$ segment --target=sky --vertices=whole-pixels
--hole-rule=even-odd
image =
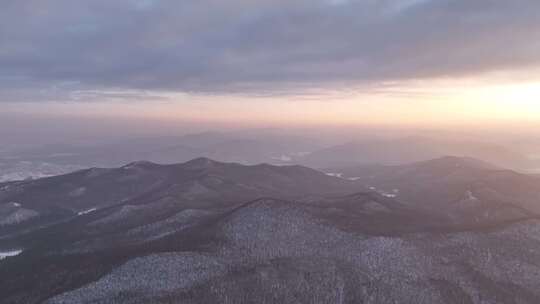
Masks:
[[[2,0],[0,4],[0,128],[14,128],[12,117],[49,119],[90,117],[97,121],[105,119],[208,123],[226,123],[245,126],[272,125],[290,126],[321,125],[344,126],[380,125],[401,126],[540,126],[540,0],[284,0],[116,0]]]

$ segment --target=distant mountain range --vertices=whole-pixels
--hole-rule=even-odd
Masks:
[[[373,164],[394,165],[427,160],[452,155],[481,159],[503,167],[525,172],[537,173],[540,167],[538,159],[531,159],[508,147],[476,140],[459,140],[439,139],[432,137],[405,137],[393,139],[374,139],[367,137],[341,144],[319,138],[268,133],[229,133],[207,132],[180,136],[172,136],[126,139],[113,142],[45,145],[11,150],[0,152],[0,182],[24,179],[28,177],[36,178],[62,174],[89,167],[114,167],[142,159],[159,163],[169,164],[180,163],[201,156],[225,162],[234,162],[248,165],[262,163],[281,165],[299,164],[314,168],[323,168]]]
[[[393,140],[377,140],[352,142],[315,151],[302,159],[301,163],[319,168],[326,167],[346,166],[362,164],[372,164],[395,165],[427,160],[451,155],[481,159],[504,167],[516,169],[530,169],[536,167],[533,161],[519,153],[498,145],[476,141],[467,141],[449,140],[421,137],[410,137]]]
[[[301,166],[244,165],[199,158],[180,164],[164,165],[148,162],[134,162],[118,168],[81,170],[70,174],[34,180],[0,184],[0,257],[0,303],[375,303],[538,303],[540,296],[540,239],[540,179],[510,171],[473,158],[446,157],[438,159],[399,166],[340,167],[339,177]]]
[[[391,196],[418,208],[428,209],[432,212],[451,217],[458,221],[480,221],[489,218],[506,217],[510,218],[522,216],[529,211],[540,214],[540,181],[535,177],[500,168],[486,162],[470,158],[458,157],[444,157],[437,159],[410,164],[393,166],[375,165],[328,169],[330,171],[339,172],[343,178],[354,180],[369,188]]]
[[[48,145],[16,150],[10,154],[0,155],[0,165],[3,157],[5,162],[10,160],[39,161],[50,163],[86,165],[115,166],[142,159],[160,163],[175,163],[184,162],[194,158],[203,156],[227,162],[235,162],[247,164],[254,164],[266,162],[279,162],[282,156],[290,157],[306,151],[313,151],[324,147],[319,141],[304,137],[280,135],[250,136],[242,134],[232,134],[213,132],[207,132],[180,136],[168,136],[127,139],[111,142],[87,144],[55,145]]]
[[[159,163],[170,164],[184,162],[194,158],[202,156],[226,162],[235,162],[245,164],[269,163],[278,164],[293,164],[293,158],[324,147],[321,143],[309,138],[294,136],[276,136],[272,135],[254,136],[209,132],[204,133],[190,134],[183,136],[172,136],[126,139],[115,142],[43,145],[11,150],[4,152],[0,151],[0,182],[64,174],[79,169],[91,167],[114,167],[142,159]]]

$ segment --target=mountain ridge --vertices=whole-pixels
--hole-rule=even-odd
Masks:
[[[539,249],[540,218],[524,209],[471,188],[470,177],[482,176],[465,174],[466,182],[450,195],[442,190],[461,178],[450,169],[488,171],[489,181],[512,177],[506,173],[493,177],[491,167],[473,160],[450,157],[411,166],[421,166],[420,171],[399,166],[375,167],[356,180],[330,176],[322,172],[301,166],[246,165],[217,162],[207,158],[197,158],[182,164],[163,165],[147,162],[136,162],[113,169],[89,169],[61,176],[32,181],[10,183],[0,191],[0,204],[12,208],[32,208],[58,216],[50,221],[20,223],[0,237],[0,251],[19,253],[0,261],[0,303],[55,304],[119,303],[124,304],[155,303],[346,303],[394,303],[403,301],[426,304],[443,303],[483,303],[474,295],[483,294],[482,300],[535,304],[540,295],[538,289],[540,269],[534,261],[540,260]],[[420,190],[419,196],[408,195],[406,186],[395,192],[380,185],[368,187],[376,171],[380,180],[406,182]],[[503,184],[493,182],[493,191],[507,191]],[[431,184],[418,188],[414,180],[424,183],[438,176]],[[434,169],[430,175],[411,173]],[[441,201],[423,200],[431,195]]]

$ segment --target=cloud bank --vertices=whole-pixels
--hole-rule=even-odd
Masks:
[[[322,89],[396,81],[442,77],[459,77],[494,71],[523,69],[540,66],[540,1],[534,0],[400,0],[186,0],[182,1],[170,0],[5,0],[0,2],[0,101],[109,98],[144,98],[156,92],[175,92],[208,94],[300,92],[311,89]]]

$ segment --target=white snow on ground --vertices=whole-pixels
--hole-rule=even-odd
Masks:
[[[79,216],[87,214],[93,212],[97,210],[97,208],[90,208],[92,209],[85,210],[77,213],[78,216],[79,214]]]
[[[68,165],[64,165],[45,162],[21,161],[5,163],[0,163],[0,182],[17,181],[19,180],[34,179],[58,175],[75,171],[83,168],[82,166]]]
[[[479,199],[475,196],[474,195],[472,191],[470,190],[468,190],[466,194],[468,200],[477,200]]]
[[[29,179],[35,179],[53,176],[50,174],[46,174],[39,172],[10,172],[12,173],[8,173],[1,175],[0,176],[0,182],[17,181]]]
[[[0,260],[1,260],[7,257],[10,257],[18,255],[23,252],[21,251],[23,250],[13,250],[9,251],[0,251]]]
[[[343,173],[339,173],[327,172],[326,175],[339,178],[348,180],[352,181],[356,181],[361,179],[361,177],[345,177]]]
[[[372,186],[368,186],[370,190],[375,191],[385,197],[391,198],[395,198],[397,197],[399,193],[399,189],[393,189],[391,193],[375,188],[377,187]]]
[[[326,175],[334,177],[343,178],[343,173],[326,173]]]

